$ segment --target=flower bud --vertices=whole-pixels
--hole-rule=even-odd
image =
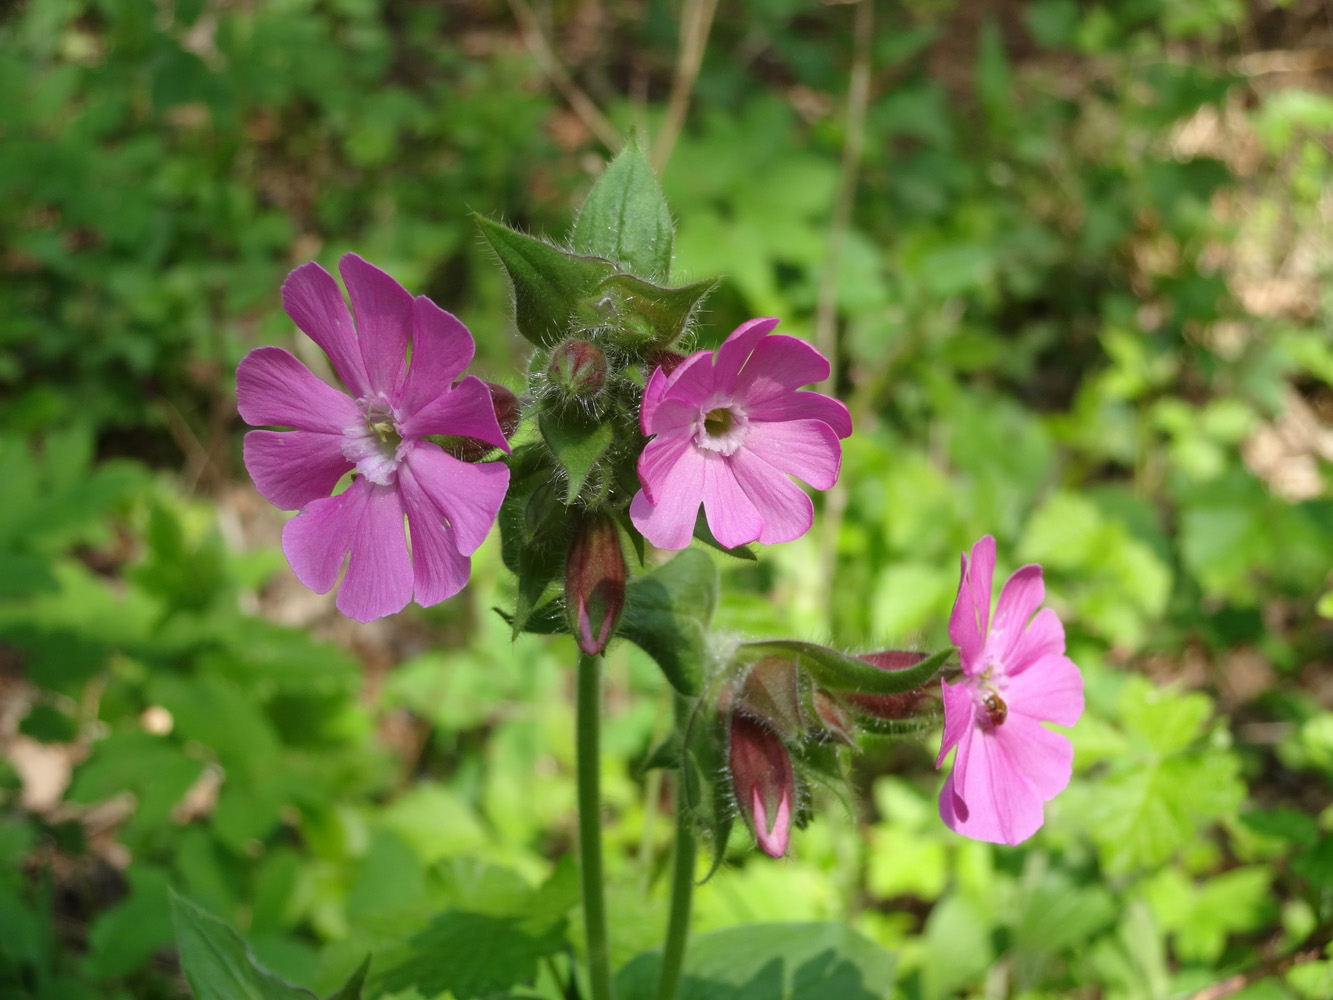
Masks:
[[[577,529],[567,554],[565,584],[566,611],[570,629],[580,649],[589,656],[601,654],[613,634],[626,600],[627,566],[615,524],[608,514],[600,513],[587,518]]]
[[[741,814],[750,827],[760,848],[771,857],[780,858],[787,850],[795,807],[796,789],[790,756],[779,737],[768,728],[741,712],[734,712],[730,721],[729,771]]]
[[[804,728],[800,703],[800,693],[795,660],[769,656],[753,665],[744,679],[736,706],[754,717],[767,723],[787,738],[796,737]]]
[[[855,747],[856,743],[854,735],[855,721],[852,715],[844,705],[826,691],[816,688],[812,695],[812,704],[816,714],[828,733],[840,742]]]
[[[517,429],[521,419],[521,411],[518,398],[510,389],[498,383],[485,382],[490,394],[497,421],[504,437],[510,440]],[[476,438],[456,436],[448,436],[437,439],[445,451],[462,461],[477,462],[494,450],[494,445]]]
[[[686,359],[687,355],[667,349],[658,349],[649,354],[644,363],[643,370],[645,381],[657,367],[662,368],[665,376],[671,375],[675,368]]]
[[[604,354],[596,345],[584,340],[571,339],[562,343],[553,350],[548,370],[549,379],[567,399],[587,399],[596,395],[603,387],[607,373],[607,362]]]
[[[870,694],[849,692],[844,696],[861,712],[884,720],[900,720],[914,717],[919,714],[929,700],[937,685],[927,685],[895,694]],[[894,671],[907,669],[916,665],[926,658],[928,654],[914,651],[887,650],[875,653],[861,654],[856,658],[885,670]]]

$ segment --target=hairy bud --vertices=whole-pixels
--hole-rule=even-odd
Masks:
[[[750,827],[760,848],[771,857],[778,858],[786,853],[796,806],[796,789],[791,759],[780,738],[770,729],[741,712],[733,712],[730,722],[729,769],[733,787],[741,813]]]
[[[847,693],[846,697],[858,710],[868,715],[887,720],[901,720],[917,716],[926,705],[936,687],[927,685],[896,694],[879,694]],[[883,670],[894,671],[908,669],[923,661],[929,654],[912,651],[886,650],[881,652],[862,654],[856,657]]]
[[[607,376],[607,363],[604,353],[595,345],[585,340],[572,339],[564,341],[553,350],[548,368],[548,377],[566,399],[588,399],[600,393]]]
[[[567,554],[565,584],[566,611],[570,629],[580,649],[589,656],[601,654],[613,634],[626,600],[627,567],[616,526],[607,514],[595,514],[584,521],[576,531]]]
[[[521,410],[518,398],[510,389],[498,383],[484,382],[490,394],[497,421],[505,438],[510,440],[517,429],[521,419]],[[495,449],[492,444],[470,437],[451,436],[440,438],[439,442],[446,452],[463,461],[476,463]]]

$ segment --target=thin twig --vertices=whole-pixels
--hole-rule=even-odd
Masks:
[[[547,77],[582,121],[609,151],[618,152],[623,144],[620,133],[589,96],[573,79],[560,61],[553,48],[546,38],[527,0],[509,0],[509,5],[522,34],[525,43]]]
[[[657,139],[653,145],[651,161],[655,169],[660,173],[668,161],[682,129],[702,61],[717,5],[717,0],[687,0],[682,15],[677,61],[667,107]]]

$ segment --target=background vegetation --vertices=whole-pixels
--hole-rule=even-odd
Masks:
[[[855,415],[839,489],[824,497],[814,532],[749,566],[727,565],[721,625],[736,632],[795,635],[864,649],[942,643],[960,550],[985,531],[999,538],[1002,570],[1039,560],[1087,681],[1088,712],[1074,732],[1076,778],[1037,837],[1017,850],[962,841],[936,821],[933,736],[869,746],[851,800],[820,791],[818,817],[779,864],[754,854],[739,833],[696,903],[699,932],[755,920],[841,919],[898,953],[894,997],[1318,998],[1333,995],[1333,579],[1333,299],[1326,290],[1333,267],[1333,25],[1321,0],[905,0],[842,6],[758,0],[718,8],[686,123],[661,176],[679,225],[676,268],[684,278],[726,274],[698,337],[714,344],[741,319],[768,313],[836,355],[836,387]],[[399,0],[30,0],[0,8],[0,807],[0,997],[182,997],[166,900],[168,885],[237,926],[270,968],[326,992],[373,950],[373,993],[424,998],[449,962],[447,907],[531,917],[509,960],[531,964],[539,996],[556,996],[542,943],[573,906],[571,643],[510,638],[492,608],[508,599],[495,538],[481,551],[466,595],[439,607],[360,627],[296,585],[275,546],[282,519],[245,480],[232,372],[247,349],[272,342],[305,352],[277,299],[289,268],[354,249],[469,323],[484,375],[509,381],[523,345],[509,326],[506,288],[467,216],[474,209],[558,239],[607,154],[597,129],[659,137],[678,58],[681,10],[666,1],[433,5]],[[616,963],[659,941],[668,819],[658,779],[638,768],[670,709],[652,662],[623,647],[610,658],[605,770]],[[575,90],[607,116],[570,110]]]

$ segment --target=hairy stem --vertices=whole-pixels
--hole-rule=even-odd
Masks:
[[[670,909],[656,1000],[674,1000],[680,979],[688,934],[695,875],[697,840],[686,797],[683,778],[678,773],[676,784],[676,834],[672,875]]]
[[[576,715],[576,757],[580,874],[586,941],[591,1000],[612,1000],[602,853],[600,779],[600,696],[601,658],[580,653],[578,661]]]

